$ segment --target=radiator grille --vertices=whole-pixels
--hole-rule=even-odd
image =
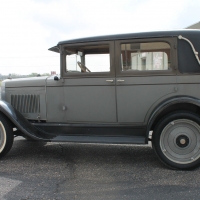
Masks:
[[[30,94],[26,95],[11,95],[11,105],[19,111],[19,112],[24,113],[39,113],[40,111],[40,95],[37,95]]]

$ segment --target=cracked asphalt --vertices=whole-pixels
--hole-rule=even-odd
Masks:
[[[22,138],[16,138],[13,147],[7,156],[0,160],[0,200],[7,200],[43,199],[82,200],[115,200],[160,199],[200,199],[200,168],[193,171],[177,171],[166,168],[157,158],[150,146],[122,145],[77,144],[67,143],[42,143],[27,141]]]

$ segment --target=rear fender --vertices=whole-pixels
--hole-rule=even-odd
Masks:
[[[150,131],[152,126],[156,120],[159,115],[160,114],[165,110],[169,108],[170,108],[170,106],[178,104],[185,103],[193,105],[200,107],[200,100],[196,98],[188,96],[177,96],[172,98],[171,98],[159,104],[154,110],[151,114],[148,120],[146,136],[146,142],[148,141],[149,135],[149,131]]]

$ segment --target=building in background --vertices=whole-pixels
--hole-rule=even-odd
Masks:
[[[140,43],[135,42],[137,43],[123,44],[121,46],[122,65],[122,69],[123,71],[130,70],[136,70],[140,71],[147,70],[165,70],[170,68],[170,46],[168,43],[164,42],[141,43]],[[200,22],[199,22],[187,27],[186,29],[200,29]]]
[[[51,71],[51,75],[56,75],[56,71]]]
[[[196,23],[185,28],[188,29],[200,29],[200,22],[199,22],[197,23]]]
[[[136,43],[132,43],[122,44],[121,47],[122,65],[122,69],[123,71],[132,70],[142,71],[147,70],[166,70],[170,68],[170,45],[166,42],[152,42],[142,43],[134,42]]]

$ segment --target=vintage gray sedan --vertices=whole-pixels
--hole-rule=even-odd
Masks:
[[[3,81],[0,105],[0,157],[6,156],[12,146],[14,136],[22,136],[28,139],[57,142],[107,143],[118,144],[147,144],[151,139],[153,148],[161,161],[171,168],[182,169],[192,169],[200,165],[200,61],[198,53],[200,49],[200,30],[182,30],[178,31],[148,32],[94,37],[62,41],[48,50],[50,50],[60,54],[60,75],[55,76],[17,79]],[[152,132],[152,138],[148,135]]]

